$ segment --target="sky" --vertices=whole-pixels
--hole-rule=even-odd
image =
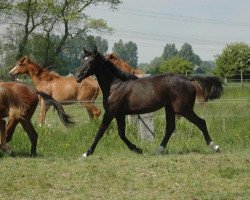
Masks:
[[[109,53],[112,52],[113,44],[121,39],[125,42],[131,41],[137,44],[138,50],[138,63],[147,63],[156,57],[161,56],[165,45],[171,43],[175,44],[178,51],[184,43],[188,43],[192,45],[194,52],[200,56],[202,60],[214,60],[216,55],[220,54],[227,44],[234,42],[244,42],[250,45],[250,1],[248,0],[158,0],[123,0],[123,4],[118,7],[118,10],[112,10],[103,5],[93,6],[86,11],[91,17],[104,19],[110,27],[114,28],[115,32],[111,35],[100,33],[92,33],[107,39],[109,44]]]

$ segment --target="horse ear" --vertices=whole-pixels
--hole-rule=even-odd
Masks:
[[[114,59],[114,54],[112,52],[109,56],[110,59]]]
[[[23,57],[23,61],[27,62],[28,64],[30,62],[30,58],[26,55]]]

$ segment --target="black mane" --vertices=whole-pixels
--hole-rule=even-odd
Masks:
[[[131,73],[125,72],[121,70],[115,65],[110,61],[103,56],[99,54],[99,55],[105,63],[106,65],[114,75],[123,81],[134,80],[138,79],[138,77]]]

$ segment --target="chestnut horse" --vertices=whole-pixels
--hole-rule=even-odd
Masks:
[[[61,120],[65,125],[72,123],[69,118],[70,118],[64,111],[60,103],[56,101],[45,93],[38,91],[36,91],[32,88],[22,83],[14,82],[0,82],[0,120],[1,142],[1,149],[8,152],[6,153],[11,153],[7,145],[8,142],[11,141],[14,131],[18,123],[21,123],[22,126],[27,133],[29,138],[31,142],[31,155],[36,155],[36,151],[37,141],[38,135],[31,122],[31,119],[34,113],[36,108],[39,101],[37,93],[43,98],[46,104],[53,105],[55,109],[56,109]],[[8,116],[8,121],[7,126],[4,118]]]
[[[138,69],[136,69],[132,67],[126,62],[120,59],[116,54],[112,53],[110,54],[105,55],[105,58],[109,60],[110,61],[121,70],[126,72],[131,73],[139,77],[143,75],[144,74],[145,74],[142,70]]]
[[[204,101],[215,99],[220,97],[223,91],[222,84],[220,80],[214,77],[196,77],[188,78],[184,76],[169,74],[164,74],[140,78],[132,74],[126,73],[120,70],[111,62],[104,57],[95,49],[92,53],[84,50],[84,55],[81,62],[81,66],[75,76],[77,81],[79,82],[91,75],[95,74],[103,94],[103,104],[105,111],[102,122],[92,144],[85,154],[81,157],[87,157],[93,153],[99,141],[108,127],[111,121],[115,118],[117,122],[118,132],[119,136],[125,143],[129,149],[137,153],[142,153],[142,150],[129,141],[125,134],[125,115],[132,114],[141,114],[155,111],[163,107],[165,108],[166,118],[167,125],[165,135],[158,149],[157,153],[162,154],[171,136],[175,129],[175,115],[177,114],[183,116],[200,129],[204,136],[206,142],[209,147],[216,151],[219,151],[219,146],[214,144],[208,132],[205,120],[197,116],[193,109],[197,93],[203,96]]]
[[[35,86],[37,90],[42,91],[46,93],[51,96],[62,104],[72,104],[76,100],[81,102],[87,110],[90,118],[98,117],[102,112],[94,105],[94,101],[97,97],[99,93],[99,86],[96,80],[90,77],[79,83],[76,82],[75,77],[71,76],[67,77],[61,76],[53,72],[49,72],[48,70],[41,67],[39,65],[32,61],[26,56],[18,61],[16,65],[9,73],[11,76],[23,74],[27,74],[31,79]],[[41,101],[41,110],[39,116],[39,120],[42,125],[45,121],[45,115],[49,108],[50,107],[45,105],[44,101]]]

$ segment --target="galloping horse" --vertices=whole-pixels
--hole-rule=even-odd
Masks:
[[[105,58],[109,60],[117,67],[121,70],[126,72],[131,73],[139,77],[145,73],[142,70],[138,69],[136,69],[132,67],[126,62],[120,59],[116,54],[112,53],[110,54],[105,55]]]
[[[167,125],[165,135],[158,149],[157,153],[162,154],[171,136],[175,129],[175,115],[177,114],[183,116],[198,127],[202,132],[206,142],[209,147],[216,151],[219,151],[219,146],[214,144],[208,132],[205,120],[197,116],[193,110],[193,109],[197,93],[203,96],[204,101],[215,99],[220,97],[223,91],[222,83],[216,77],[195,77],[190,79],[183,76],[171,74],[157,75],[143,78],[139,78],[132,74],[125,73],[118,69],[115,65],[100,54],[99,54],[96,49],[92,52],[84,50],[84,55],[81,62],[81,66],[75,75],[78,82],[79,82],[91,75],[95,74],[103,94],[103,104],[105,111],[102,122],[91,146],[81,157],[87,157],[93,153],[99,141],[108,127],[111,121],[115,118],[117,122],[119,136],[125,143],[129,149],[137,153],[142,153],[142,150],[129,141],[125,134],[125,115],[132,114],[141,114],[155,111],[163,107],[165,108]]]
[[[23,74],[27,74],[32,80],[37,90],[42,91],[53,97],[56,100],[63,104],[72,104],[74,100],[80,101],[84,105],[88,112],[90,118],[98,117],[100,115],[101,111],[94,105],[94,101],[97,97],[99,93],[99,86],[96,80],[90,77],[79,83],[78,84],[73,76],[69,77],[64,77],[57,74],[53,72],[49,72],[48,70],[41,67],[39,65],[32,61],[26,56],[18,61],[16,65],[9,73],[11,76],[16,75]],[[49,108],[50,107],[45,105],[44,101],[41,101],[41,110],[39,116],[39,120],[42,125],[45,121],[45,115]]]
[[[14,82],[0,82],[0,120],[1,142],[1,150],[7,150],[8,154],[10,151],[7,146],[7,144],[12,138],[15,129],[18,123],[21,123],[22,126],[27,133],[31,142],[31,154],[34,155],[36,154],[36,150],[37,142],[38,135],[31,122],[31,119],[33,115],[39,101],[38,96],[39,94],[43,98],[46,104],[53,105],[57,111],[60,118],[62,122],[66,125],[72,123],[69,118],[70,118],[64,111],[62,106],[55,100],[45,93],[38,91],[36,91],[32,88],[22,83]],[[8,120],[7,127],[4,118],[8,116]]]

